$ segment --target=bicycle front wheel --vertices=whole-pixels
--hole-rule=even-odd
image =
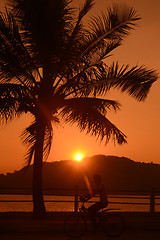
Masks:
[[[112,214],[108,214],[103,220],[103,229],[105,234],[110,237],[116,237],[120,236],[123,232],[125,227],[125,223],[123,217],[120,215],[116,213],[110,213]]]
[[[70,215],[65,219],[64,224],[64,230],[67,236],[75,238],[77,238],[81,236],[85,233],[86,229],[87,225],[86,227],[86,222],[84,217],[79,213],[74,213]]]

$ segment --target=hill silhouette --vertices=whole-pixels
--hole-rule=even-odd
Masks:
[[[43,183],[44,189],[55,189],[53,193],[64,193],[65,189],[73,189],[77,184],[81,189],[86,189],[86,179],[88,179],[92,186],[92,178],[93,174],[97,173],[101,174],[104,183],[108,191],[113,190],[118,190],[123,191],[127,190],[132,191],[150,191],[154,187],[158,192],[160,189],[160,165],[152,163],[146,163],[136,162],[127,158],[123,157],[110,156],[98,155],[94,155],[96,156],[86,158],[80,163],[75,162],[70,160],[66,160],[53,162],[45,162],[43,168]],[[19,192],[22,193],[22,189],[28,189],[29,193],[32,185],[32,164],[30,167],[22,169],[13,173],[8,173],[6,176],[0,173],[0,186],[1,192],[6,192],[8,188],[19,188]],[[13,194],[16,190],[12,189]]]

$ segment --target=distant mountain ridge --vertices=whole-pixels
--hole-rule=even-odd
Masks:
[[[150,191],[154,187],[158,191],[160,191],[160,164],[136,162],[130,159],[124,157],[110,156],[98,155],[94,155],[96,156],[86,158],[80,163],[75,162],[70,160],[66,160],[53,162],[45,162],[43,168],[43,185],[45,189],[53,189],[57,190],[65,191],[65,189],[73,189],[77,185],[81,188],[86,188],[86,178],[89,184],[93,185],[93,175],[96,173],[101,174],[104,184],[108,190],[119,190],[123,191],[127,190],[132,191]],[[5,189],[12,188],[17,188],[21,189],[26,188],[31,188],[32,184],[32,166],[22,169],[6,175],[0,174],[0,191],[3,192],[8,191]]]

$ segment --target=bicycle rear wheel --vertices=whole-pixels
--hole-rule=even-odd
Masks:
[[[123,232],[125,227],[125,223],[123,217],[117,213],[112,213],[108,214],[105,218],[104,216],[103,223],[103,229],[105,234],[110,237],[116,237],[120,236]]]
[[[74,213],[70,215],[65,219],[64,224],[64,230],[67,236],[68,235],[70,237],[76,238],[81,236],[85,233],[86,229],[87,225],[86,227],[86,222],[84,217],[79,213]]]

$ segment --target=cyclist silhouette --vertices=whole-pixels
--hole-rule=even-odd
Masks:
[[[88,208],[88,212],[95,228],[97,227],[96,222],[96,218],[97,214],[101,209],[105,208],[108,204],[108,199],[107,195],[106,190],[102,184],[101,183],[101,176],[98,174],[96,174],[92,177],[94,178],[94,182],[96,185],[94,189],[91,194],[88,194],[85,196],[80,197],[80,201],[81,200],[87,201],[93,197],[97,194],[99,194],[100,200]]]

